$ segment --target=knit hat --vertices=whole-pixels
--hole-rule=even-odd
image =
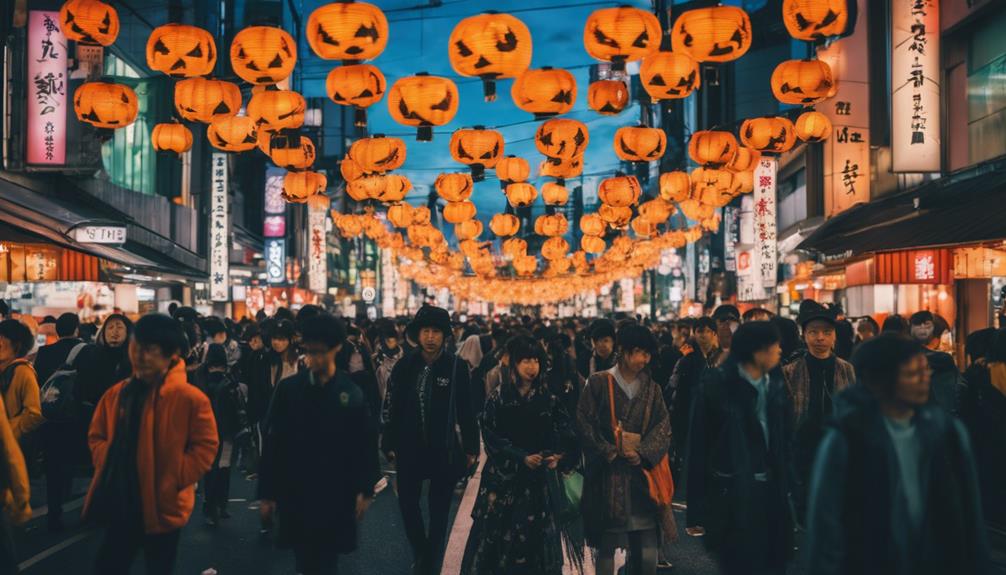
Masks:
[[[825,321],[833,326],[837,325],[837,319],[836,314],[833,310],[826,307],[814,300],[807,299],[801,302],[798,315],[798,322],[802,330],[805,329],[806,325],[812,321],[817,320]]]
[[[420,330],[426,327],[430,327],[441,330],[445,337],[451,333],[451,322],[449,313],[446,309],[429,305],[424,305],[417,313],[414,319],[409,324],[407,328],[408,335],[413,341],[417,341]]]

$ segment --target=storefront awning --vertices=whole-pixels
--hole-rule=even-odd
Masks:
[[[854,207],[828,220],[799,245],[799,249],[817,251],[825,256],[849,258],[866,253],[913,248],[951,246],[1006,239],[1006,220],[999,209],[1006,190],[1006,158],[1000,158],[922,185],[914,189]]]

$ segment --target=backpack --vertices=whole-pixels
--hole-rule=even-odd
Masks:
[[[79,343],[71,349],[63,365],[53,373],[43,385],[40,391],[41,412],[45,419],[51,421],[67,421],[74,420],[80,411],[75,396],[75,391],[77,380],[77,370],[74,364],[78,355],[87,344]]]

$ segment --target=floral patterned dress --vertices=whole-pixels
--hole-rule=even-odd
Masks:
[[[495,389],[488,397],[482,421],[482,432],[488,458],[483,470],[478,498],[472,513],[475,522],[471,531],[461,573],[466,574],[534,574],[538,575],[561,574],[563,563],[563,529],[559,518],[566,503],[558,474],[575,467],[579,460],[577,441],[570,418],[562,404],[544,385],[536,384],[523,397],[512,382],[506,382]],[[529,454],[564,454],[558,470],[550,470],[544,465],[535,470],[529,469],[523,461]]]

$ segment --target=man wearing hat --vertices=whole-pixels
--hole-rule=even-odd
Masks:
[[[615,323],[605,318],[594,319],[588,329],[588,333],[593,353],[583,355],[577,358],[577,370],[584,379],[588,378],[591,374],[611,369],[615,364],[615,356],[614,352],[615,342]]]
[[[457,482],[477,460],[479,452],[478,430],[470,397],[468,366],[445,347],[451,332],[450,314],[442,308],[427,305],[422,307],[407,328],[408,337],[419,345],[395,365],[388,381],[384,410],[385,427],[382,438],[382,449],[390,461],[397,462],[398,498],[403,520],[414,558],[413,573],[426,575],[440,572],[445,546],[450,507]],[[429,479],[428,507],[430,516],[429,530],[425,529],[419,502],[423,483]]]
[[[726,354],[730,350],[733,333],[738,329],[741,321],[741,315],[737,307],[731,304],[722,304],[715,309],[712,316],[717,326],[717,339],[720,347]]]
[[[809,478],[814,456],[824,433],[824,424],[833,411],[832,402],[839,392],[855,383],[855,373],[852,365],[835,354],[836,337],[838,320],[834,310],[826,308],[814,300],[806,300],[801,303],[798,319],[806,347],[806,354],[783,367],[784,377],[792,397],[794,414],[793,457],[796,479],[793,491],[798,517],[801,521],[804,515]]]

